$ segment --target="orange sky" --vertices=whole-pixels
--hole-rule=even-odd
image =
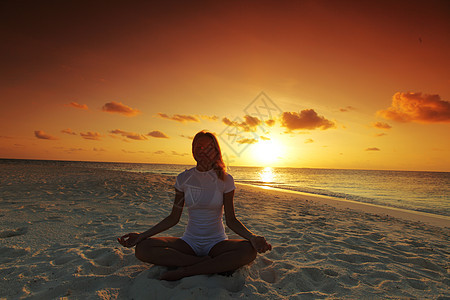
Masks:
[[[0,121],[0,158],[13,158],[193,164],[190,139],[198,130],[207,129],[217,134],[228,165],[416,170],[450,171],[450,54],[450,5],[448,1],[273,1],[155,1],[120,2],[116,1],[7,1],[0,2],[0,84],[1,100]]]

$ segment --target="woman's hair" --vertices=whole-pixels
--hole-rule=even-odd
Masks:
[[[203,137],[204,136],[208,137],[212,140],[214,147],[217,152],[217,155],[215,160],[213,164],[213,168],[217,175],[219,179],[224,180],[225,180],[225,168],[226,170],[225,164],[223,161],[221,150],[217,139],[213,133],[203,130],[199,132],[195,135],[195,136],[192,143],[192,152],[194,152],[194,146],[199,138]]]

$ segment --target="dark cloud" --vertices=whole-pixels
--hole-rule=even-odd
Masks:
[[[78,135],[69,128],[66,129],[62,130],[61,131],[61,132],[66,134],[73,135]]]
[[[376,122],[372,124],[373,126],[374,127],[378,129],[385,129],[387,130],[392,128],[392,126],[386,123],[382,122]]]
[[[348,106],[344,108],[340,108],[340,112],[347,112],[352,111],[357,109],[351,106]]]
[[[310,129],[308,130],[319,129],[325,130],[327,129],[334,128],[335,126],[334,122],[331,121],[322,116],[320,116],[312,109],[307,109],[300,112],[301,113],[291,112],[283,112],[281,118],[282,126],[287,128],[290,131],[300,129]]]
[[[167,135],[160,131],[156,130],[154,131],[152,131],[147,134],[147,136],[149,136],[157,138],[170,138]]]
[[[387,135],[386,133],[379,133],[374,135],[376,136],[374,137],[379,137]]]
[[[266,124],[271,127],[275,125],[275,120],[270,119],[270,120],[265,121]]]
[[[165,154],[165,151],[161,150],[159,150],[152,153],[159,155],[162,154]]]
[[[173,120],[179,122],[200,122],[200,121],[196,116],[188,115],[184,115],[176,114],[171,117],[166,114],[162,113],[158,113],[159,117],[166,119]]]
[[[136,109],[134,109],[120,102],[118,103],[113,101],[108,103],[107,103],[103,106],[102,110],[106,112],[113,113],[117,113],[122,114],[126,116],[134,116],[140,113],[140,111]]]
[[[34,130],[35,137],[39,139],[52,140],[58,140],[58,138],[45,133],[44,131],[40,130],[36,130],[35,132]]]
[[[304,143],[312,143],[315,141],[312,139],[306,139]]]
[[[101,135],[97,132],[90,132],[90,131],[86,133],[80,133],[80,136],[84,138],[84,139],[93,140],[101,140]]]
[[[372,147],[370,148],[366,148],[365,151],[380,151],[380,149],[376,147]]]
[[[129,139],[136,140],[147,140],[147,137],[144,135],[132,132],[127,132],[119,129],[115,129],[117,130],[110,131],[110,133],[120,135]]]
[[[222,121],[225,124],[229,126],[241,128],[242,130],[247,132],[254,131],[257,129],[255,128],[263,122],[256,117],[254,117],[247,115],[244,116],[244,121],[240,122],[236,121],[232,121],[226,117],[223,118]]]
[[[442,100],[439,95],[433,95],[418,93],[407,93],[397,92],[393,97],[391,106],[385,110],[381,110],[377,112],[378,115],[390,120],[401,122],[435,123],[450,123],[450,102]]]
[[[76,102],[72,102],[66,105],[69,106],[80,109],[84,110],[88,110],[88,106],[85,104],[80,104]]]

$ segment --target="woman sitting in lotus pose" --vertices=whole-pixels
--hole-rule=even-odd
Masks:
[[[256,258],[257,252],[261,253],[271,250],[271,246],[263,237],[255,235],[246,228],[235,216],[233,199],[235,187],[233,177],[225,172],[225,167],[218,142],[215,136],[211,132],[201,131],[193,138],[192,150],[197,166],[181,173],[177,176],[175,187],[175,199],[170,215],[153,227],[142,233],[129,233],[117,239],[124,247],[132,247],[136,245],[135,254],[138,259],[145,262],[168,267],[182,267],[165,273],[161,276],[161,280],[177,280],[184,277],[202,274],[211,274],[232,271],[251,262]],[[181,238],[171,237],[152,237],[155,235],[172,227],[178,223],[186,203],[189,219],[184,234]],[[227,227],[245,239],[228,239],[223,226],[222,216],[224,210]]]

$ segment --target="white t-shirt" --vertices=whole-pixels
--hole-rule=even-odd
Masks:
[[[226,239],[226,236],[222,219],[223,213],[223,194],[231,191],[235,189],[234,180],[230,174],[226,173],[223,181],[218,178],[214,170],[210,170],[206,172],[200,172],[194,167],[179,174],[174,187],[179,191],[184,192],[185,202],[188,212],[189,219],[183,237],[187,237],[197,239],[213,239],[222,237]]]

